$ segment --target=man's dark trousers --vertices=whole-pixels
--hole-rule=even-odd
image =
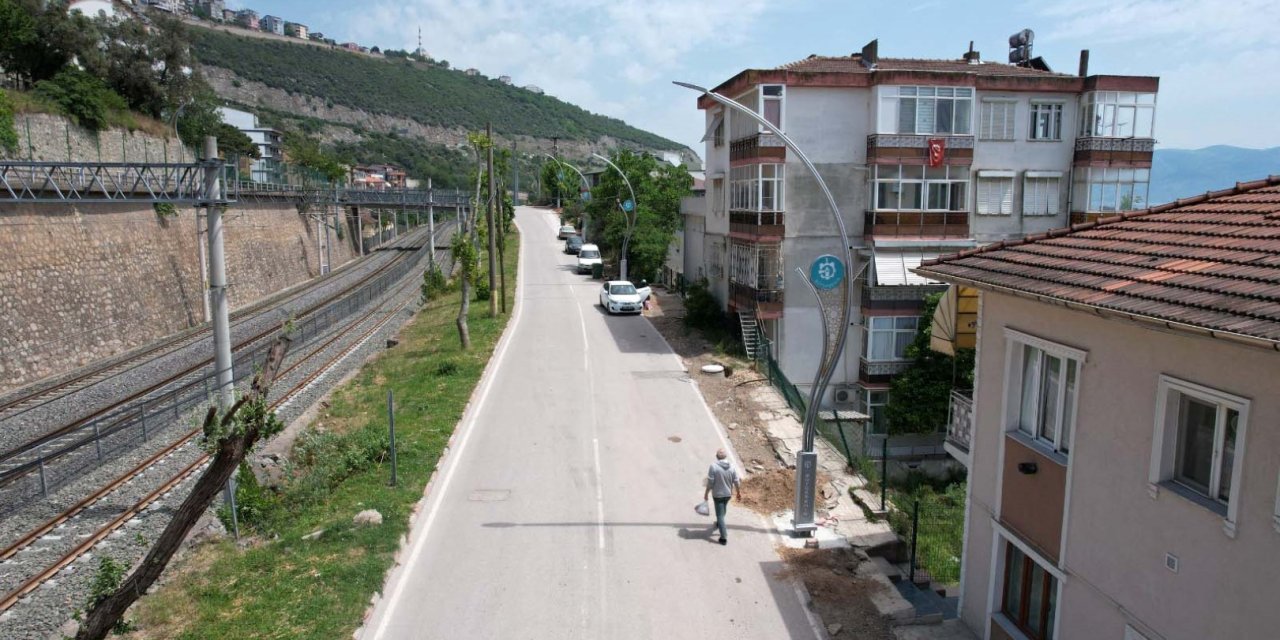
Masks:
[[[727,505],[731,498],[729,497],[713,497],[715,506],[716,522],[719,532],[721,541],[727,539],[727,535],[725,521],[725,517],[727,510]]]

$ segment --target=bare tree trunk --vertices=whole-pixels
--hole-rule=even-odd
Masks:
[[[458,317],[456,321],[461,347],[464,350],[470,350],[471,344],[467,319],[469,311],[470,302],[471,288],[469,280],[470,276],[464,270],[462,283],[460,288],[462,299]]]
[[[486,128],[486,135],[489,139],[487,159],[488,187],[487,217],[488,233],[488,282],[490,294],[489,299],[489,314],[491,318],[498,315],[497,299],[496,262],[497,228],[495,222],[495,209],[498,203],[494,170],[494,149],[491,123]]]
[[[197,482],[191,493],[182,503],[143,562],[120,586],[115,592],[98,603],[87,615],[76,636],[76,640],[100,640],[106,637],[129,608],[159,577],[188,534],[258,440],[267,414],[245,424],[243,431],[221,440],[209,466]],[[264,401],[292,340],[282,334],[272,346],[262,370],[255,378],[248,394],[235,403],[221,419],[222,429],[230,429],[237,413],[246,403]],[[205,432],[219,420],[216,408],[210,408],[205,420]]]

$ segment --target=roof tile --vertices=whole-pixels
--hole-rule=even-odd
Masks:
[[[1056,230],[1020,241],[1007,241],[926,262],[918,270],[927,277],[994,287],[1166,321],[1280,343],[1280,176],[1238,185],[1234,188],[1184,199],[1175,204],[1112,216],[1094,223],[1078,225],[1069,230]]]

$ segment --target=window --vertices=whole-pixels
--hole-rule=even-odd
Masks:
[[[1086,92],[1081,99],[1081,116],[1079,135],[1083,137],[1152,138],[1153,133],[1156,93],[1119,92],[1113,91]]]
[[[723,215],[725,194],[724,189],[724,178],[713,178],[712,185],[709,195],[709,199],[713,216],[718,216]]]
[[[1228,535],[1234,535],[1235,511],[1238,500],[1239,483],[1234,481],[1242,471],[1244,436],[1249,404],[1247,399],[1167,376],[1161,376],[1157,402],[1157,430],[1153,446],[1152,483],[1171,483],[1176,492],[1198,498],[1196,501],[1227,517]]]
[[[981,107],[979,134],[981,140],[1012,141],[1014,137],[1016,102],[1005,100],[984,100]]]
[[[720,113],[715,116],[712,132],[713,147],[720,147],[724,145],[724,113]]]
[[[1036,216],[1057,215],[1061,208],[1060,184],[1061,178],[1058,172],[1038,172],[1028,171],[1024,173],[1023,192],[1023,206],[1022,211],[1024,216]]]
[[[1127,211],[1146,208],[1149,204],[1147,199],[1150,179],[1150,170],[1143,168],[1078,168],[1075,173],[1073,201],[1084,207],[1084,211],[1097,212],[1110,212]]]
[[[1010,171],[979,171],[977,185],[977,213],[984,215],[1011,215],[1013,210],[1014,173]]]
[[[888,434],[887,418],[885,411],[889,397],[889,392],[885,390],[866,389],[863,398],[863,413],[869,416],[870,433],[879,435]]]
[[[1006,406],[1007,428],[1018,432],[1026,438],[1059,455],[1068,455],[1071,445],[1081,369],[1085,353],[1076,349],[1060,345],[1007,328],[1005,332],[1010,346],[1007,372],[1009,395]]]
[[[1030,114],[1030,129],[1029,138],[1033,140],[1061,140],[1063,112],[1063,105],[1059,103],[1032,103]]]
[[[783,93],[783,85],[763,85],[761,95],[761,115],[769,122],[779,129],[782,129]]]
[[[907,348],[915,338],[919,320],[919,316],[873,316],[867,318],[867,345],[866,352],[868,361],[882,361],[905,360]]]
[[[732,241],[730,248],[728,281],[762,291],[781,291],[784,287],[781,256],[777,245]]]
[[[783,211],[784,174],[785,168],[783,164],[759,164],[731,168],[731,194],[730,209],[744,211]]]
[[[926,210],[959,211],[967,210],[967,191],[969,176],[969,168],[946,165],[939,167],[926,167],[922,165],[876,165],[874,183],[874,208],[878,210]]]
[[[881,88],[879,133],[920,134],[947,134],[970,135],[971,131],[973,88],[945,87],[887,86]]]
[[[1001,613],[1031,640],[1051,640],[1054,636],[1054,622],[1056,611],[1057,579],[1043,568],[1032,558],[1023,553],[1016,545],[1006,541]]]

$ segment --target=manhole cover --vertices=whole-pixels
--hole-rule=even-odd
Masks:
[[[498,502],[507,500],[511,492],[508,490],[474,490],[469,496],[467,500],[477,502]]]
[[[674,443],[678,443],[682,441],[682,438],[678,436],[672,436],[668,437],[668,440]]]

